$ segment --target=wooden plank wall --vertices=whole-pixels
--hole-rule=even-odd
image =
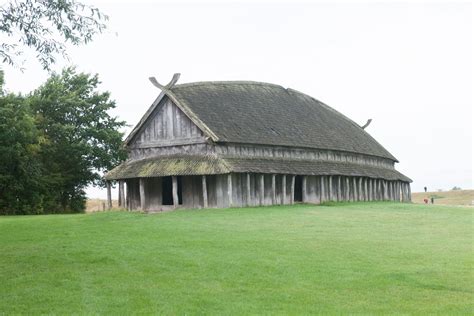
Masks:
[[[132,142],[132,147],[146,147],[178,144],[187,144],[195,142],[201,142],[205,140],[203,132],[176,106],[169,99],[164,98],[162,102],[137,134]]]
[[[231,183],[229,181],[229,175],[206,175],[208,207],[217,207],[221,208],[232,207],[259,206],[289,204],[293,204],[292,185],[293,175],[284,175],[235,173],[230,175]],[[406,182],[360,177],[334,176],[304,176],[303,184],[302,192],[303,202],[318,204],[328,201],[375,201],[386,200],[404,202],[411,201],[410,185]],[[202,176],[182,176],[182,196],[184,208],[202,208],[204,204],[202,181]],[[162,210],[162,197],[161,178],[147,178],[144,182],[144,191],[146,196],[144,210]],[[129,209],[140,209],[140,188],[138,179],[127,179],[126,183],[127,187],[127,198]],[[231,184],[231,192],[229,192],[229,184]]]

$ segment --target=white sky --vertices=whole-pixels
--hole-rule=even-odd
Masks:
[[[430,3],[298,4],[243,3],[229,4],[165,4],[161,3],[94,1],[94,5],[110,16],[109,29],[88,45],[70,49],[71,63],[76,64],[79,71],[99,73],[103,90],[109,90],[117,103],[115,114],[130,124],[129,131],[145,112],[159,92],[148,80],[148,76],[156,76],[160,82],[167,83],[175,72],[182,73],[179,83],[212,80],[251,80],[275,83],[304,92],[326,103],[362,125],[370,117],[374,120],[367,130],[401,162],[395,168],[413,179],[412,190],[420,192],[425,185],[430,190],[473,187],[473,96],[472,5],[468,3]],[[26,64],[27,70],[23,73],[5,65],[6,87],[11,92],[29,92],[46,80],[48,75],[32,57]],[[87,194],[91,197],[105,197],[105,191],[90,187]],[[69,62],[61,61],[54,68],[58,71]]]

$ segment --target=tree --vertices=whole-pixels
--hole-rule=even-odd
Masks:
[[[0,97],[0,162],[0,214],[35,214],[43,212],[42,198],[43,189],[41,173],[41,165],[39,161],[40,138],[34,122],[34,118],[30,109],[27,105],[24,97],[10,94],[5,96]]]
[[[81,211],[85,208],[85,187],[91,184],[104,186],[101,173],[111,168],[125,159],[126,154],[122,146],[122,133],[118,130],[126,124],[107,113],[115,107],[115,102],[110,99],[110,93],[96,91],[99,84],[98,76],[76,72],[75,68],[67,68],[60,74],[53,74],[46,83],[34,92],[30,98],[30,104],[36,119],[36,124],[40,134],[45,140],[40,153],[42,163],[44,167],[43,174],[48,191],[52,192],[44,202],[44,206],[53,209],[58,209],[63,212],[70,211],[76,212]]]
[[[97,75],[77,73],[75,68],[67,68],[60,74],[52,74],[45,84],[29,95],[25,96],[10,94],[0,96],[0,214],[27,214],[81,212],[85,209],[85,186],[92,185],[106,186],[101,176],[103,172],[110,169],[125,158],[125,151],[122,146],[122,133],[118,130],[126,124],[110,115],[109,111],[115,108],[115,102],[111,100],[109,92],[99,92],[98,87],[100,83]]]
[[[43,68],[49,70],[51,64],[55,63],[57,53],[67,58],[66,43],[77,45],[89,43],[95,35],[102,32],[106,28],[105,21],[109,18],[94,7],[85,5],[74,0],[29,0],[21,1],[13,0],[0,8],[0,30],[10,41],[8,43],[6,38],[2,39],[0,46],[0,58],[6,63],[14,66],[18,66],[17,58],[22,54],[22,46],[32,47],[36,52],[36,56]]]

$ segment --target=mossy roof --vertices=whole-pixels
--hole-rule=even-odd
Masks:
[[[314,98],[300,92],[277,85],[265,83],[239,81],[237,82],[202,82],[177,85],[162,93],[167,96],[174,102],[213,140],[217,142],[225,142],[288,146],[335,150],[365,154],[386,158],[396,161],[398,160],[356,123],[337,111]]]
[[[411,181],[410,179],[394,169],[382,168],[351,163],[305,160],[295,159],[239,158],[224,158],[216,156],[169,156],[167,157],[160,157],[138,160],[133,160],[125,162],[110,171],[105,177],[108,180],[112,180],[145,177],[153,177],[179,175],[203,175],[224,174],[232,172],[241,173],[292,174],[297,175],[333,175],[360,176],[393,180]]]

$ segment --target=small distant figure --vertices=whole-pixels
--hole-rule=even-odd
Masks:
[[[434,197],[431,197],[431,204],[434,204]]]
[[[428,204],[428,199],[426,197],[424,200],[425,205],[426,204]]]
[[[426,193],[427,191],[427,187],[425,185],[424,190]]]

